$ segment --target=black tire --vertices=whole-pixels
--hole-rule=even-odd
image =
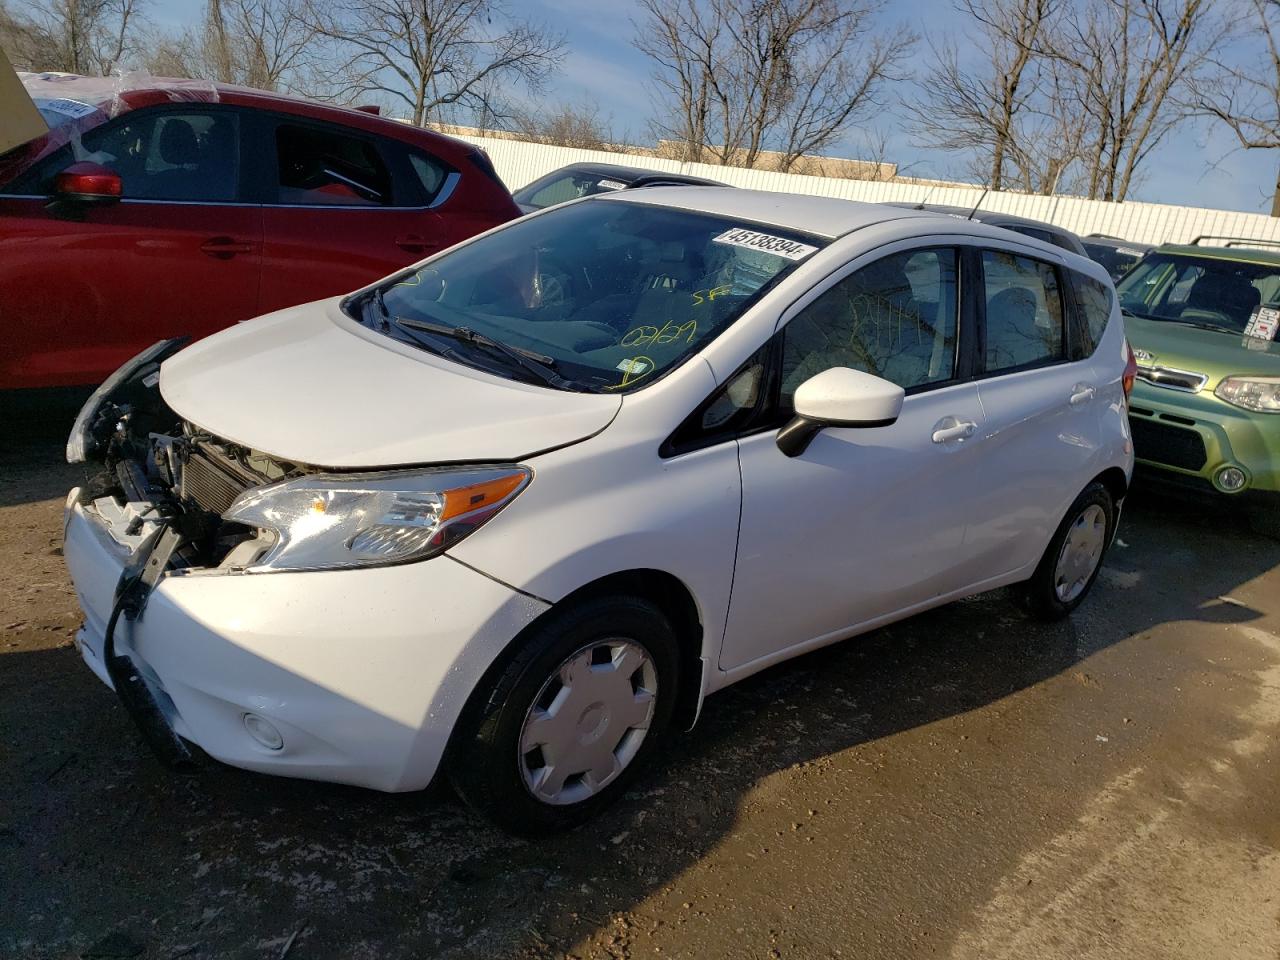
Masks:
[[[546,834],[568,829],[593,817],[619,797],[654,752],[671,720],[679,684],[678,640],[669,621],[657,607],[646,600],[629,596],[609,596],[590,599],[556,611],[534,626],[503,665],[490,672],[469,701],[452,742],[447,774],[458,795],[469,805],[507,831],[524,835]],[[520,741],[526,717],[547,682],[572,655],[595,642],[622,639],[642,647],[656,670],[657,687],[647,733],[623,770],[591,796],[578,802],[557,805],[536,797],[523,780]]]
[[[1020,596],[1023,607],[1036,619],[1051,621],[1064,619],[1087,597],[1098,575],[1115,532],[1116,516],[1114,501],[1108,489],[1101,482],[1092,482],[1074,501],[1050,541],[1032,577],[1021,585]],[[1097,564],[1079,594],[1065,601],[1059,597],[1056,586],[1056,577],[1058,561],[1072,527],[1081,516],[1094,505],[1100,507],[1105,515],[1105,538]]]

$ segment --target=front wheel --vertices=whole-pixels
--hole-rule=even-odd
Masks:
[[[1023,585],[1022,592],[1026,608],[1034,616],[1044,621],[1064,618],[1084,600],[1098,575],[1105,552],[1114,534],[1115,516],[1114,502],[1108,489],[1101,482],[1092,482],[1074,501],[1045,551],[1032,577]]]
[[[506,666],[488,679],[461,720],[449,772],[455,789],[467,803],[512,833],[535,834],[564,829],[586,820],[615,800],[654,750],[673,712],[678,681],[677,638],[668,620],[655,605],[636,597],[594,598],[552,614],[529,634]]]

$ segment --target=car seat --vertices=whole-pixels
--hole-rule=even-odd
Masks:
[[[1186,304],[1177,318],[1192,321],[1200,320],[1210,322],[1227,320],[1243,331],[1251,315],[1261,303],[1261,294],[1248,278],[1238,274],[1211,270],[1196,280],[1188,294]]]
[[[202,178],[197,168],[201,153],[197,136],[191,123],[184,117],[164,117],[160,128],[157,150],[160,160],[167,165],[166,169],[151,172],[148,176],[147,189],[137,195],[162,199],[198,199],[203,195]]]
[[[1055,353],[1050,331],[1039,327],[1036,322],[1038,307],[1036,294],[1026,287],[1011,287],[997,293],[988,300],[986,322],[986,369],[991,370],[1012,368],[1047,358]]]

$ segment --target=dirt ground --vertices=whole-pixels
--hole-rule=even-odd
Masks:
[[[1026,621],[1001,593],[953,605],[779,667],[709,700],[699,727],[680,738],[626,800],[597,822],[549,842],[516,842],[494,831],[442,792],[402,797],[268,778],[210,764],[191,777],[175,777],[152,761],[116,700],[80,663],[71,642],[78,611],[60,556],[62,501],[76,474],[61,463],[62,415],[0,449],[0,956],[19,958],[123,957],[170,958],[799,958],[1155,958],[1277,960],[1280,949],[1280,546],[1227,519],[1135,493],[1096,591],[1072,620],[1049,628]]]

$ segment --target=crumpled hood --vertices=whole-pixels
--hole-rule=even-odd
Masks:
[[[1205,388],[1211,390],[1222,377],[1233,375],[1280,375],[1280,342],[1259,340],[1238,334],[1229,334],[1166,321],[1151,321],[1126,315],[1124,328],[1132,349],[1150,354],[1150,359],[1139,357],[1139,364],[1151,364],[1207,374],[1209,378]]]
[[[580,441],[604,429],[618,412],[621,397],[568,392],[502,379],[400,343],[357,324],[342,314],[335,299],[295,307],[232,327],[182,350],[162,364],[160,390],[168,406],[185,419],[219,437],[291,461],[332,468],[377,468],[400,465],[470,461],[513,461],[544,450]]]

